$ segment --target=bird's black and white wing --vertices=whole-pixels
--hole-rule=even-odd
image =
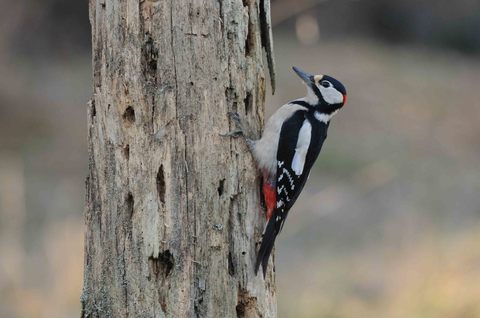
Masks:
[[[308,116],[306,111],[299,110],[292,115],[289,119],[284,122],[281,129],[277,153],[276,194],[276,208],[272,216],[267,225],[257,259],[256,270],[257,272],[261,262],[265,273],[269,256],[273,248],[274,242],[276,237],[281,230],[285,221],[289,211],[299,196],[305,184],[311,169],[320,151],[326,136],[328,125],[319,122],[312,116]]]
[[[277,234],[280,232],[286,219],[288,212],[299,196],[304,187],[311,169],[321,149],[323,143],[326,137],[326,132],[327,126],[313,119],[307,117],[306,112],[296,112],[282,127],[277,154],[277,175],[276,177],[277,199],[276,209],[273,215],[275,219]]]

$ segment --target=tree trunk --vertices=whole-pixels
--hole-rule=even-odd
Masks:
[[[82,317],[276,317],[274,273],[270,268],[265,281],[261,274],[254,276],[254,263],[257,246],[266,220],[260,208],[260,180],[251,157],[243,141],[218,136],[233,128],[227,116],[228,111],[240,112],[258,136],[263,123],[265,91],[265,77],[262,48],[272,53],[268,27],[270,3],[266,0],[163,0],[90,0],[90,18],[92,26],[94,93],[88,108],[89,150],[89,173],[87,180],[84,290],[82,294]],[[273,62],[269,57],[269,65],[273,70]]]

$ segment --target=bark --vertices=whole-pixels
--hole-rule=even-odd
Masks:
[[[265,219],[260,207],[260,180],[246,145],[239,139],[219,137],[232,128],[227,111],[237,111],[245,118],[258,136],[263,123],[265,91],[265,68],[262,58],[263,47],[271,53],[267,64],[273,69],[269,20],[269,2],[261,0],[173,0],[169,1],[141,0],[90,0],[90,18],[92,26],[94,96],[88,106],[89,172],[87,180],[84,287],[82,295],[82,317],[276,317],[274,272],[270,269],[266,279],[253,273],[257,245],[260,241]]]

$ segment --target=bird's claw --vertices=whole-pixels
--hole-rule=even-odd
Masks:
[[[236,138],[241,136],[244,133],[241,130],[237,129],[234,130],[225,134],[218,134],[222,137],[232,137]]]
[[[220,134],[220,136],[225,137],[239,137],[243,135],[244,134],[243,127],[240,116],[237,112],[228,112],[229,117],[235,122],[235,124],[236,128],[232,131],[225,134]]]

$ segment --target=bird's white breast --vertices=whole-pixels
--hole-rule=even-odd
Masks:
[[[294,114],[297,110],[307,110],[306,107],[296,104],[288,103],[279,108],[268,120],[263,133],[262,138],[256,141],[254,146],[253,153],[258,165],[260,169],[264,170],[272,176],[276,176],[276,170],[277,166],[276,159],[280,134],[283,123]]]

